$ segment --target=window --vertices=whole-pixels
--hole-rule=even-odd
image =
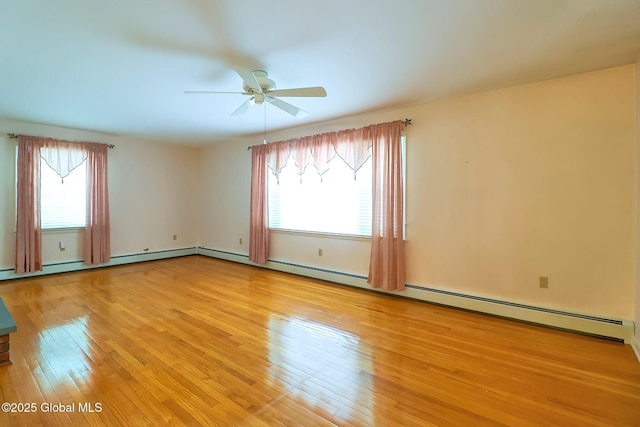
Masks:
[[[277,179],[270,170],[267,172],[269,228],[277,229],[361,236],[371,236],[372,220],[372,158],[367,159],[354,176],[353,170],[348,167],[340,157],[336,156],[329,163],[329,169],[321,178],[311,160],[303,173],[299,175],[294,160],[290,158]],[[406,183],[405,175],[406,140],[402,136],[403,179]]]
[[[303,175],[299,175],[293,159],[289,159],[279,176],[279,180],[268,170],[268,188],[269,228],[280,229],[363,236],[371,236],[372,204],[372,162],[370,157],[354,176],[354,171],[347,166],[342,159],[337,156],[328,163],[330,168],[321,178],[312,164],[307,166]]]
[[[109,215],[107,165],[107,145],[87,142],[73,142],[23,135],[18,135],[16,178],[16,205],[16,233],[15,272],[19,274],[42,270],[42,246],[40,229],[85,227],[84,264],[91,265],[109,262],[110,256]]]
[[[73,170],[63,180],[41,157],[41,229],[47,229],[68,228],[85,227],[86,223],[86,160]]]

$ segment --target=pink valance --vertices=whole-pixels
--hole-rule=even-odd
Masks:
[[[267,166],[277,178],[291,157],[294,161],[300,176],[312,162],[321,177],[329,168],[328,163],[337,156],[341,159],[356,173],[359,169],[371,156],[371,133],[375,127],[381,125],[372,125],[365,128],[344,130],[341,131],[301,137],[273,143],[266,145],[267,154]]]
[[[40,154],[50,168],[52,169],[63,179],[68,176],[71,172],[83,163],[87,158],[87,154],[82,143],[64,143],[66,142],[55,143],[50,140],[45,140],[42,144]]]

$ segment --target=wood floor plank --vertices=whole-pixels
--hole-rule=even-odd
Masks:
[[[0,398],[7,403],[36,403],[36,413],[0,412],[0,425],[111,425],[366,426],[505,425],[640,426],[640,367],[629,345],[374,293],[296,276],[198,256],[180,258],[4,282],[0,284],[0,294],[19,327],[10,339],[13,364],[0,368]],[[73,411],[47,411],[48,405],[73,405]],[[87,412],[98,403],[100,412]]]

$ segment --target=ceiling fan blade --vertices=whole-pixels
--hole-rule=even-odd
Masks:
[[[239,67],[233,67],[243,80],[244,84],[254,89],[260,93],[262,93],[262,89],[260,84],[257,79],[253,71]]]
[[[278,108],[297,118],[302,118],[304,117],[309,113],[293,105],[279,99],[270,97],[265,97],[266,101]]]
[[[254,104],[254,97],[251,97],[246,101],[230,115],[234,116],[238,116],[246,113]]]
[[[306,87],[304,88],[298,88],[275,90],[271,90],[264,93],[269,96],[288,97],[326,97],[328,92],[322,87]]]
[[[199,90],[185,90],[184,93],[187,94],[235,94],[252,95],[251,93],[245,92],[240,92],[234,91],[236,92],[223,91],[219,91]]]

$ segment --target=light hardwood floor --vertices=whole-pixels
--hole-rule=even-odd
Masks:
[[[196,256],[0,283],[0,294],[19,327],[11,337],[12,365],[0,369],[1,402],[30,405],[33,413],[0,413],[0,426],[71,425],[267,425],[304,426],[347,425],[434,425],[591,426],[640,425],[640,365],[628,345],[427,304],[204,257]],[[67,412],[53,412],[62,406]]]

